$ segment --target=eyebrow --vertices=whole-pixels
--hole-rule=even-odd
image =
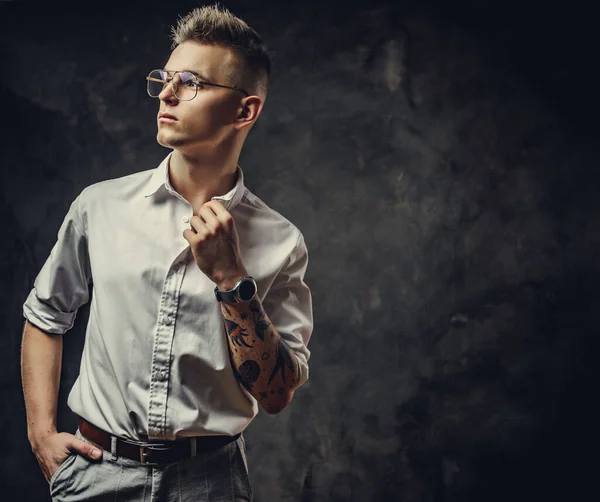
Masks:
[[[188,69],[184,69],[179,71],[186,71],[192,73],[201,79],[205,80],[209,82],[211,81],[211,79],[207,77],[200,72],[195,70]],[[164,68],[164,70],[170,72],[175,71],[173,70],[169,70],[166,68]]]

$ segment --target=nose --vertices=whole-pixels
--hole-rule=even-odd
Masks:
[[[162,90],[158,96],[160,100],[165,101],[170,101],[177,100],[177,98],[174,92],[172,81],[172,80],[170,81],[165,83]]]

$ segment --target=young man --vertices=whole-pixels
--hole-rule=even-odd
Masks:
[[[30,444],[50,485],[53,500],[252,500],[243,432],[261,407],[269,414],[280,413],[291,401],[295,390],[308,379],[309,340],[313,325],[311,293],[304,280],[308,257],[303,235],[296,227],[245,188],[243,172],[237,163],[246,136],[264,108],[271,62],[257,33],[228,11],[216,5],[193,10],[173,28],[173,50],[164,68],[150,72],[147,81],[149,95],[159,98],[157,142],[172,150],[158,167],[90,185],[74,200],[59,230],[58,239],[22,308],[26,319],[23,337],[22,372]],[[68,397],[69,408],[80,417],[76,434],[58,433],[56,425],[57,393],[61,366],[63,334],[72,327],[78,308],[89,300],[90,284],[93,290],[80,373]]]

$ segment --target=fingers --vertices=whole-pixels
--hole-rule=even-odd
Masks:
[[[212,200],[204,205],[210,207],[217,217],[222,223],[227,224],[231,219],[231,215],[223,205],[220,201],[212,201]]]
[[[80,454],[93,460],[101,458],[102,454],[101,449],[95,446],[81,440],[73,435],[70,443],[68,446],[71,451],[75,451]]]
[[[221,223],[214,212],[209,205],[205,204],[200,208],[199,212],[199,216],[203,221],[206,226],[211,233],[215,233],[221,225]]]
[[[233,220],[232,216],[223,205],[223,204],[218,201],[212,200],[202,206],[199,211],[200,215],[208,222],[207,217],[212,221],[215,221],[215,219],[227,228]]]
[[[211,200],[203,205],[199,210],[197,215],[193,215],[190,221],[190,229],[183,230],[183,236],[191,245],[193,240],[199,238],[202,240],[210,236],[214,236],[225,230],[225,233],[236,235],[236,231],[233,218],[232,216],[219,201],[215,201]]]
[[[206,234],[213,233],[218,229],[215,223],[209,219],[210,223],[206,223],[202,216],[194,215],[191,219],[190,224],[192,229],[198,234],[202,235]]]
[[[195,232],[189,229],[185,229],[183,232],[183,236],[190,244],[192,243],[192,239],[196,234]]]
[[[198,212],[198,215],[192,216],[191,225],[199,234],[205,229],[214,234],[222,227],[228,231],[232,221],[231,214],[219,204],[214,203],[214,200],[203,205]]]

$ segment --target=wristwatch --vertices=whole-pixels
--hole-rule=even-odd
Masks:
[[[236,284],[233,289],[226,291],[219,291],[217,286],[214,290],[217,301],[221,302],[236,303],[247,301],[249,301],[254,297],[257,292],[257,287],[255,279],[249,276],[239,280]]]

